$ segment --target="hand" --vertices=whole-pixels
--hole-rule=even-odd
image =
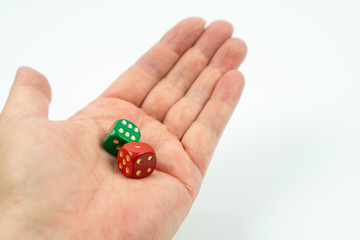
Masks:
[[[20,68],[17,74],[7,102],[0,117],[0,239],[9,239],[17,233],[25,238],[64,239],[171,239],[188,213],[200,187],[204,175],[219,138],[237,103],[243,87],[243,76],[236,70],[246,55],[246,45],[240,40],[232,37],[232,26],[223,20],[212,23],[204,30],[204,20],[197,18],[189,18],[179,23],[122,75],[97,99],[66,121],[48,121],[48,110],[51,94],[48,82],[41,74],[29,68]],[[142,134],[141,141],[152,145],[157,155],[157,168],[150,177],[138,180],[125,178],[118,170],[115,157],[106,152],[102,146],[102,140],[113,122],[120,118],[128,119],[138,125]]]

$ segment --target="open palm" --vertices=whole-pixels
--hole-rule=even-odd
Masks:
[[[65,236],[69,239],[168,239],[172,237],[186,216],[198,192],[204,175],[219,138],[237,103],[243,87],[243,76],[236,70],[247,53],[243,41],[232,37],[232,26],[223,20],[212,23],[204,31],[204,20],[197,18],[189,18],[176,25],[163,38],[120,77],[97,99],[66,121],[50,121],[47,117],[51,92],[45,77],[30,68],[20,68],[0,120],[0,152],[3,162],[0,173],[9,177],[0,177],[1,190],[15,193],[10,196],[13,209],[20,207],[26,209],[27,223],[35,231],[42,231],[47,235],[60,238]],[[135,123],[141,130],[141,141],[150,144],[157,154],[157,168],[150,177],[137,180],[124,177],[117,168],[116,158],[105,151],[101,144],[106,132],[113,122],[122,117]],[[15,211],[10,217],[20,221],[22,215]],[[28,199],[18,203],[16,199]],[[7,169],[16,170],[17,175]]]

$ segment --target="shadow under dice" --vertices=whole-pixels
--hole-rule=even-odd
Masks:
[[[145,143],[139,142],[132,142],[126,144],[121,147],[118,153],[118,157],[117,159],[119,168],[122,174],[130,178],[135,178],[137,179],[146,177],[150,175],[154,170],[156,166],[156,155],[154,149],[149,145]]]
[[[123,145],[127,143],[134,142],[138,142],[140,139],[141,134],[139,129],[135,124],[128,120],[124,119],[118,119],[112,126],[107,133],[103,141],[103,145],[104,147],[107,151],[115,156],[117,156],[118,152]]]

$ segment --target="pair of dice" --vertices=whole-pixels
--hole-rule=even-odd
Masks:
[[[124,176],[137,179],[146,177],[150,175],[154,170],[156,166],[156,157],[154,149],[148,144],[141,142],[139,142],[141,135],[139,128],[135,124],[128,120],[124,119],[119,119],[114,123],[108,131],[103,141],[103,145],[106,150],[110,153],[117,157],[117,160],[119,169]]]

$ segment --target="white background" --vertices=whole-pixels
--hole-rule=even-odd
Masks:
[[[275,239],[360,239],[360,147],[360,112],[360,76],[359,72],[360,40],[360,6],[358,1],[309,0],[303,1],[255,1],[251,0],[237,1],[109,1],[10,1],[0,0],[0,110],[4,105],[17,68],[22,65],[34,67],[49,79],[53,92],[50,119],[66,119],[99,95],[116,77],[132,64],[171,27],[186,16],[201,16],[209,22],[218,19],[226,19],[234,25],[234,35],[245,40],[248,46],[248,56],[240,69],[246,77],[246,87],[240,102],[218,146],[198,197],[188,217],[173,239],[245,239],[252,240]]]

